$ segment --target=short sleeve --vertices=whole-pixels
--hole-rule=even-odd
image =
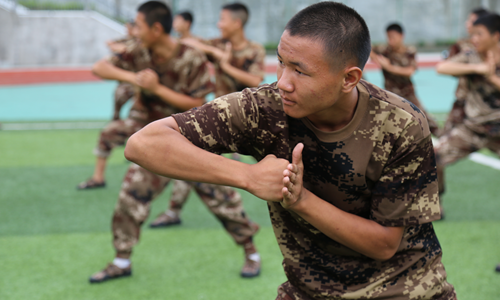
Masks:
[[[461,51],[448,59],[448,61],[452,62],[463,63],[469,63],[471,62],[470,58],[470,54],[469,51]]]
[[[257,109],[252,102],[247,99],[247,95],[242,92],[237,92],[220,97],[200,107],[195,108],[183,113],[173,115],[179,127],[181,133],[185,136],[195,145],[208,151],[216,153],[221,153],[238,152],[244,154],[248,154],[241,145],[248,144],[245,140],[248,124],[247,120],[254,120],[257,116],[253,113]]]
[[[148,53],[146,49],[140,46],[137,42],[132,41],[127,44],[126,50],[124,52],[115,54],[107,58],[107,61],[119,68],[129,71],[133,72],[137,72],[144,69],[150,65],[150,58]]]
[[[248,67],[248,72],[251,74],[263,77],[265,76],[265,55],[266,57],[265,49],[260,45],[256,44],[254,48],[255,54],[251,64]]]
[[[418,141],[412,141],[413,137],[421,135],[417,132],[420,125],[414,124],[407,127],[396,143],[397,147],[384,168],[380,179],[375,183],[373,188],[370,218],[380,224],[386,226],[412,226],[430,222],[440,219],[440,212],[436,165],[432,141],[430,135]]]
[[[288,128],[287,117],[282,108],[282,103],[275,84],[270,85],[266,84],[256,88],[247,88],[242,91],[225,95],[210,102],[201,107],[195,108],[183,113],[173,115],[179,127],[181,133],[185,136],[196,146],[215,153],[225,153],[236,152],[252,156],[258,160],[262,159],[268,154],[273,154],[282,159],[289,156]]]
[[[413,47],[409,47],[407,54],[408,64],[408,66],[410,66],[416,69],[418,69],[418,65],[416,59],[416,53],[417,53],[415,48]]]
[[[189,62],[184,69],[180,71],[180,75],[179,82],[181,82],[180,90],[185,94],[195,98],[203,98],[207,95],[212,92],[214,88],[212,83],[210,77],[208,62],[204,54],[196,50],[192,49],[192,55],[190,55]]]
[[[372,47],[372,51],[377,54],[381,55],[384,51],[386,47],[383,45],[375,45]]]

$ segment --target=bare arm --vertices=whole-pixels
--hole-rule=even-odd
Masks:
[[[372,51],[370,55],[371,60],[380,65],[382,69],[386,70],[386,71],[400,76],[411,77],[416,70],[414,66],[409,66],[405,67],[394,65],[391,64],[389,59],[388,58],[381,55],[377,54]]]
[[[237,68],[230,64],[231,59],[232,55],[232,46],[230,42],[226,43],[226,48],[222,55],[220,59],[220,66],[223,71],[227,74],[234,78],[238,82],[249,87],[256,87],[262,82],[263,78],[262,76],[256,75]]]
[[[237,81],[242,84],[249,87],[255,87],[259,85],[263,80],[262,76],[255,75],[245,71],[237,68],[233,66],[228,63],[224,63],[223,65],[221,62],[221,67],[225,73],[226,73],[232,77]]]
[[[374,221],[357,216],[339,209],[331,204],[319,198],[302,186],[303,167],[302,156],[303,144],[298,144],[295,148],[292,155],[293,161],[283,173],[283,207],[296,213],[316,228],[329,237],[338,242],[352,249],[373,259],[382,261],[391,258],[396,252],[401,242],[404,229],[404,227],[386,227],[381,225]]]
[[[159,83],[158,75],[154,71],[150,69],[146,69],[137,73],[136,78],[137,85],[142,88],[149,90],[153,93],[161,98],[165,102],[182,110],[188,110],[195,107],[201,106],[205,102],[205,98],[195,98],[175,91]]]
[[[229,159],[219,155],[208,152],[195,146],[180,133],[177,123],[174,118],[170,117],[151,123],[130,137],[125,147],[125,157],[129,160],[138,164],[151,171],[164,176],[186,180],[232,186],[244,189],[265,200],[281,201],[282,197],[281,191],[282,185],[282,172],[289,162],[283,159],[278,159],[271,154],[258,163],[252,165]]]
[[[117,67],[112,64],[105,59],[101,59],[92,66],[92,70],[93,74],[103,79],[117,80],[127,82],[132,84],[136,84],[135,77],[136,77],[135,73]]]
[[[476,64],[462,63],[450,61],[444,61],[439,63],[436,67],[436,71],[441,74],[456,76],[466,75],[471,74],[484,74],[487,70],[487,64]]]

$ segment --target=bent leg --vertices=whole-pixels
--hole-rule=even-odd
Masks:
[[[114,97],[114,107],[113,120],[117,120],[120,119],[120,112],[122,107],[127,101],[133,97],[135,93],[135,89],[133,85],[129,83],[123,82],[119,84],[115,90]]]
[[[140,227],[149,215],[151,202],[161,193],[169,182],[170,178],[163,177],[155,174],[133,163],[129,168],[126,174],[122,184],[117,205],[116,205],[112,221],[113,242],[118,257],[123,257],[128,258],[132,251],[133,246],[138,242],[140,235]]]
[[[230,187],[204,183],[191,183],[202,200],[208,208],[219,220],[237,244],[243,245],[249,241],[258,230],[258,225],[250,220],[245,213],[241,196],[237,191]]]

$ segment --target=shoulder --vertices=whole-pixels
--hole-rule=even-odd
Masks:
[[[253,105],[257,105],[261,110],[282,110],[282,101],[277,86],[277,82],[270,84],[264,84],[257,87],[251,88],[244,88],[241,92],[237,92],[222,96],[215,100],[214,101],[221,99],[223,101],[229,100],[234,102],[235,101],[243,103],[253,103]]]
[[[400,135],[404,132],[410,132],[415,140],[420,140],[430,135],[430,132],[426,117],[420,109],[411,102],[393,93],[387,91],[364,80],[359,82],[366,90],[369,95],[370,116],[375,119],[373,124],[379,124],[385,128],[384,130],[391,134]]]
[[[387,45],[379,44],[378,45],[374,45],[372,48],[372,49],[375,53],[380,54],[387,51],[388,48]]]
[[[265,51],[265,49],[262,44],[252,41],[249,40],[249,45],[248,47],[257,51]]]
[[[415,55],[417,54],[417,50],[415,46],[407,46],[406,49],[406,53],[409,55]]]
[[[176,57],[176,59],[184,63],[185,64],[200,64],[204,63],[207,59],[206,60],[206,55],[200,50],[194,47],[185,44],[181,42],[179,51]]]

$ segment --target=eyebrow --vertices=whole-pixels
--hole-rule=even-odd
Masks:
[[[308,69],[303,63],[290,61],[289,63],[293,65],[295,65],[299,67],[299,68],[303,70],[307,73],[308,71]],[[276,51],[276,55],[281,59],[282,59],[281,55],[279,53],[277,48]]]

